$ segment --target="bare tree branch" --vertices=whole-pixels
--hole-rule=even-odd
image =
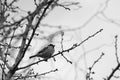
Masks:
[[[78,44],[74,44],[73,46],[65,50],[62,50],[60,53],[60,51],[56,54],[54,54],[51,58],[55,57],[55,56],[63,54],[64,52],[68,52],[83,44],[85,42],[99,33],[104,29],[101,29],[92,35],[88,37],[84,40]],[[23,69],[24,69],[31,66],[39,63],[39,62],[46,61],[44,59],[42,60],[40,60],[31,64],[27,65],[23,67],[18,68],[18,70]]]

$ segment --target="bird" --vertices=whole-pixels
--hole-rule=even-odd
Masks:
[[[55,51],[54,47],[56,46],[52,44],[49,44],[48,46],[39,51],[38,52],[38,53],[34,55],[29,57],[30,59],[36,57],[40,57],[46,59],[46,60],[52,56]]]

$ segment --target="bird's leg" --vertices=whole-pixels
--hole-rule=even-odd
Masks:
[[[43,60],[47,62],[48,60],[48,58],[44,58]]]

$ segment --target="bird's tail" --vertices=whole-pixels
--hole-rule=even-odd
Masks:
[[[36,57],[36,55],[31,56],[29,57],[30,59]]]

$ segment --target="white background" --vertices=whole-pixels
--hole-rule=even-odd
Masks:
[[[65,59],[61,56],[56,57],[56,62],[52,61],[54,60],[52,59],[47,62],[43,62],[38,65],[34,65],[34,68],[35,72],[42,73],[58,68],[56,69],[60,70],[54,73],[51,73],[43,77],[43,79],[50,80],[85,80],[85,76],[88,71],[88,69],[98,58],[102,53],[106,53],[105,54],[99,62],[94,66],[93,71],[95,71],[95,73],[93,76],[94,80],[103,80],[103,78],[105,78],[111,73],[112,69],[116,66],[115,49],[114,44],[115,46],[115,35],[118,35],[118,52],[119,54],[120,42],[119,44],[120,38],[120,8],[120,0],[78,0],[80,3],[81,8],[78,9],[77,7],[72,7],[71,11],[66,10],[63,8],[58,7],[53,10],[42,22],[42,23],[46,23],[55,26],[62,26],[62,30],[66,30],[64,36],[64,49],[68,49],[70,47],[75,43],[80,43],[80,42],[101,29],[103,29],[103,31],[98,34],[94,37],[88,40],[80,46],[76,48],[68,53],[64,53],[67,58],[73,62],[73,64],[68,63]],[[44,43],[45,45],[47,41],[43,40],[37,40],[32,42],[33,47],[35,48],[31,49],[31,54],[26,54],[27,56],[24,60],[25,64],[23,63],[24,66],[29,61],[30,63],[34,61],[36,59],[32,60],[29,60],[29,56],[33,54],[35,54]],[[23,9],[26,11],[33,11],[34,7],[33,0],[20,0],[20,1],[17,5],[18,5]],[[60,35],[59,35],[54,38],[53,43],[54,44],[56,45],[55,50],[56,48],[56,53],[61,50],[60,45],[60,39],[61,41]],[[50,28],[46,28],[48,32],[53,33],[57,31],[59,31],[59,29]],[[16,15],[14,16],[16,16],[17,20],[20,16]],[[66,31],[68,30],[67,29],[73,29],[71,30]],[[24,13],[20,13],[20,15],[25,13],[23,12]],[[43,44],[42,45],[38,45],[41,44]]]

